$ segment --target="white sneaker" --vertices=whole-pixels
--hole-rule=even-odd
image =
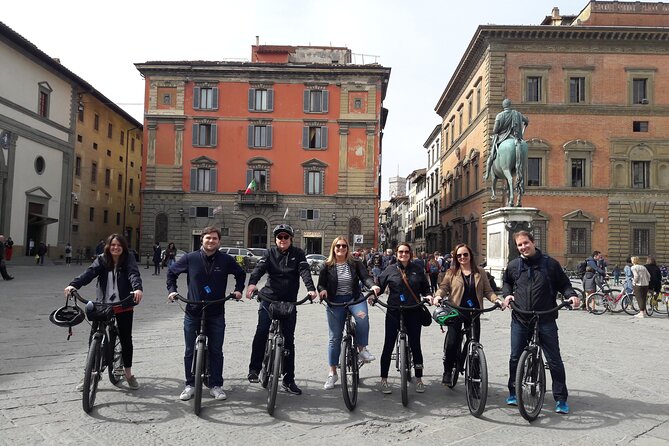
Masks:
[[[377,358],[366,349],[368,348],[364,348],[363,350],[359,352],[359,357],[366,363],[372,362]]]
[[[327,390],[333,389],[335,384],[338,380],[338,376],[339,375],[335,374],[333,375],[329,375],[324,385],[324,389]]]
[[[194,386],[186,385],[179,398],[183,401],[186,401],[192,398],[195,392]]]
[[[227,396],[220,386],[216,386],[210,389],[210,395],[216,399],[219,400],[223,400],[227,399]]]

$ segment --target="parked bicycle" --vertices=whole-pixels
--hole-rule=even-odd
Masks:
[[[72,290],[70,295],[86,305],[85,309],[86,317],[91,324],[93,333],[90,340],[89,349],[86,361],[83,385],[82,408],[88,414],[93,408],[99,381],[107,368],[110,383],[116,385],[124,378],[124,370],[121,345],[118,333],[113,307],[120,306],[134,297],[133,293],[118,302],[110,303],[93,302],[82,298],[76,290]]]
[[[526,420],[531,422],[537,418],[542,408],[546,390],[546,384],[545,367],[540,339],[538,332],[538,321],[540,316],[550,314],[559,310],[564,307],[572,308],[570,302],[566,301],[560,305],[548,310],[538,311],[534,310],[528,311],[520,309],[515,302],[511,301],[511,310],[531,316],[529,323],[532,333],[530,340],[519,359],[515,377],[515,385],[519,412]]]
[[[206,334],[206,308],[211,305],[222,304],[231,299],[235,299],[234,292],[225,297],[213,300],[190,300],[185,298],[179,294],[174,295],[174,298],[186,304],[196,305],[202,307],[200,319],[200,326],[195,340],[194,357],[192,364],[192,371],[194,378],[194,414],[199,415],[201,411],[202,394],[203,386],[209,386],[208,345],[208,338]]]
[[[400,320],[399,329],[394,357],[397,369],[400,374],[401,380],[401,391],[402,405],[408,406],[408,384],[411,380],[411,369],[413,365],[412,356],[408,341],[408,336],[404,320],[404,311],[418,308],[422,305],[429,304],[429,301],[424,300],[419,303],[395,306],[383,302],[376,297],[373,301],[373,306],[377,303],[386,309],[399,310]]]
[[[294,306],[300,305],[308,301],[311,303],[310,295],[297,302],[276,301],[267,297],[260,291],[256,290],[254,295],[258,301],[264,301],[270,304],[268,308],[269,315],[272,320],[267,341],[262,363],[262,367],[259,376],[262,387],[268,389],[267,402],[267,411],[269,415],[273,415],[276,403],[276,399],[279,381],[283,372],[283,364],[284,358],[288,353],[284,347],[284,336],[282,332],[282,322],[286,320],[291,316]]]
[[[344,402],[347,408],[352,411],[356,408],[359,382],[359,369],[364,365],[364,361],[360,359],[355,337],[356,324],[350,309],[351,306],[355,306],[375,294],[370,292],[353,301],[340,303],[331,301],[326,297],[324,300],[328,306],[335,307],[345,307],[346,313],[344,327],[344,332],[341,343],[340,361],[339,365],[341,378],[341,385]]]
[[[456,360],[451,375],[451,382],[446,385],[452,389],[457,383],[458,375],[464,373],[466,397],[470,413],[476,417],[480,417],[486,407],[488,384],[487,363],[483,348],[475,334],[474,321],[484,313],[496,310],[502,307],[497,303],[491,307],[484,309],[457,306],[446,300],[442,300],[442,306],[449,312],[443,316],[445,324],[449,320],[458,316],[465,320],[462,329],[462,346],[457,353]],[[439,317],[435,317],[438,323],[443,326]],[[444,343],[444,354],[446,351],[446,337]]]
[[[646,306],[645,311],[648,316],[652,316],[655,312],[662,315],[669,315],[669,286],[665,285],[662,289],[662,292],[658,293],[651,291],[649,291],[646,301]]]
[[[634,315],[638,313],[638,305],[633,294],[624,290],[618,290],[612,289],[607,286],[603,286],[605,292],[597,291],[586,298],[586,307],[592,314],[599,315],[608,311],[612,313],[619,313],[623,311],[630,315]]]

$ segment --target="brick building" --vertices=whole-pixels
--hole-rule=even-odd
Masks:
[[[611,264],[622,263],[628,255],[656,255],[661,262],[669,259],[669,12],[669,5],[661,3],[591,1],[578,15],[562,16],[557,8],[537,26],[479,26],[435,109],[442,118],[441,178],[443,187],[440,214],[445,249],[450,250],[457,242],[467,241],[481,257],[486,251],[484,212],[502,206],[502,199],[490,200],[490,184],[482,180],[493,124],[504,98],[511,99],[514,108],[530,118],[524,137],[530,146],[523,205],[541,210],[533,229],[539,246],[564,264],[573,265],[595,250],[605,252]]]
[[[276,224],[287,222],[296,229],[295,244],[310,253],[326,252],[330,242],[337,235],[363,234],[366,246],[372,246],[378,238],[378,205],[380,197],[380,160],[382,133],[387,112],[382,106],[391,70],[377,64],[357,65],[351,63],[351,52],[346,48],[327,47],[273,46],[255,44],[252,48],[251,62],[160,61],[135,64],[146,80],[145,119],[145,173],[142,180],[142,207],[143,249],[147,250],[153,241],[175,242],[178,248],[187,250],[199,248],[199,229],[209,225],[221,227],[223,246],[266,247],[273,242],[270,232]],[[256,186],[250,193],[245,193],[248,184]]]

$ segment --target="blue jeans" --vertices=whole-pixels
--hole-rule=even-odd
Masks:
[[[326,306],[326,314],[329,331],[328,360],[331,367],[338,365],[346,313],[346,307],[334,307]],[[368,346],[369,324],[367,301],[364,301],[356,305],[349,307],[355,321],[355,331],[356,345],[363,346]],[[342,303],[352,301],[353,295],[338,295],[331,299],[334,303]],[[360,317],[359,313],[365,314]]]
[[[552,391],[555,401],[566,401],[568,396],[568,392],[566,384],[566,375],[564,365],[561,357],[559,344],[558,331],[556,320],[549,320],[547,321],[541,321],[538,326],[539,340],[548,365],[550,370],[552,381]],[[508,384],[509,394],[516,395],[515,383],[516,369],[521,355],[525,347],[527,346],[532,334],[530,328],[513,318],[511,319],[511,353],[509,363],[509,377]]]
[[[223,353],[222,349],[224,340],[225,327],[226,327],[224,314],[219,314],[211,316],[207,314],[205,322],[205,332],[208,338],[208,362],[210,374],[209,381],[209,387],[222,386],[223,382],[222,369],[223,371]],[[186,385],[194,385],[194,375],[192,370],[195,342],[200,325],[200,318],[192,316],[186,312],[184,319],[184,329],[185,347],[184,366]]]

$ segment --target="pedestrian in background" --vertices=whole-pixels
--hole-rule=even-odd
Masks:
[[[645,266],[641,264],[639,257],[635,256],[631,258],[632,264],[631,269],[633,277],[633,291],[640,310],[636,317],[645,318],[646,316],[645,310],[646,306],[646,299],[649,287],[650,275]]]
[[[13,247],[14,243],[11,237],[8,237],[6,242],[5,245],[5,259],[10,262],[13,254]]]
[[[632,294],[633,292],[633,276],[631,266],[632,268],[632,262],[630,257],[627,257],[626,264],[623,269],[625,278],[624,279],[623,287],[626,292]]]
[[[42,267],[44,264],[44,259],[47,252],[47,247],[44,242],[40,242],[40,244],[37,250],[37,254],[39,257],[39,263]]]
[[[4,280],[11,280],[15,278],[9,275],[6,269],[6,264],[4,258],[6,246],[5,241],[4,235],[0,235],[0,273]]]
[[[660,269],[656,264],[656,260],[654,256],[648,256],[645,267],[648,271],[650,276],[649,285],[649,292],[657,294],[661,293],[662,281],[662,277]]]
[[[613,269],[612,274],[613,272],[614,284],[614,285],[618,285],[620,284],[620,280],[621,270],[618,264],[616,264]]]
[[[72,245],[68,242],[65,247],[65,256],[66,266],[71,266],[72,256]]]
[[[169,267],[173,264],[175,263],[175,261],[177,250],[174,243],[170,242],[167,247],[165,251],[165,255],[164,266]]]
[[[162,255],[162,250],[159,242],[157,241],[156,241],[153,247],[153,254],[152,258],[154,266],[154,273],[151,275],[158,275],[160,274],[160,270]]]

